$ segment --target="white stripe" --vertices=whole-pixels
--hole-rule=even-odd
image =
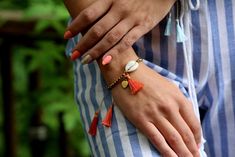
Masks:
[[[80,105],[81,110],[80,112],[84,120],[84,126],[86,131],[88,130],[89,126],[86,116],[86,114],[85,109],[83,104],[77,104]],[[92,151],[94,156],[97,156],[94,146],[94,144],[90,136],[88,134],[88,138],[91,148]],[[77,74],[77,87],[75,88],[82,87],[82,83],[81,79],[82,81],[81,75]],[[76,93],[76,99],[77,99],[81,98],[82,90],[78,90],[78,93]],[[74,67],[78,74],[79,72],[79,66],[75,66],[77,67]]]
[[[228,141],[228,147],[232,146],[233,148],[235,145],[235,136],[232,134],[234,134],[235,126],[234,122],[235,122],[233,110],[232,90],[231,79],[231,73],[230,60],[228,44],[228,33],[230,33],[226,31],[226,17],[224,8],[225,8],[223,1],[219,0],[217,2],[217,9],[220,10],[221,10],[218,15],[218,23],[220,40],[221,50],[221,58],[224,84],[224,93],[223,91],[225,113],[227,125],[227,135],[229,136]],[[229,156],[233,156],[233,149],[228,149]],[[226,137],[225,137],[223,138],[228,138]]]
[[[168,37],[168,61],[169,65],[168,63],[168,68],[171,72],[175,73],[176,72],[177,58],[177,50],[176,43],[177,45],[176,40],[176,24],[175,20],[172,20],[172,26],[173,24],[172,33],[170,37]],[[173,18],[175,16],[175,12],[173,10],[172,14]]]
[[[235,1],[234,0],[230,0],[232,1],[232,5],[233,15],[233,23],[234,21],[233,26],[234,26],[233,30],[235,30],[235,7],[234,8],[235,4]],[[234,32],[234,37],[235,35],[235,31]]]
[[[201,91],[203,87],[204,87],[208,80],[209,70],[209,60],[210,60],[209,56],[208,41],[209,43],[208,35],[209,37],[208,30],[208,14],[206,11],[206,2],[204,1],[202,1],[201,4],[199,15],[200,26],[201,30],[200,34],[201,38],[201,44],[200,42],[201,50],[201,59],[200,66],[199,83],[199,87],[197,88],[197,92]],[[196,64],[198,64],[197,62]]]
[[[216,82],[216,76],[214,75],[212,75],[208,81],[209,87],[210,90],[213,98],[213,103],[211,105],[211,113],[209,119],[211,124],[213,124],[213,126],[209,126],[211,129],[213,138],[216,143],[214,143],[214,147],[215,153],[216,155],[221,156],[221,146],[220,135],[220,131],[218,115],[218,88]],[[210,70],[213,72],[215,71],[214,55],[212,52],[212,57]],[[212,44],[213,43],[209,42],[209,47],[210,51],[213,51]],[[210,144],[208,143],[208,147],[209,146]],[[213,39],[209,40],[212,41],[212,40]],[[212,30],[207,30],[210,31]],[[210,35],[209,38],[211,37]]]
[[[152,155],[150,147],[148,140],[145,135],[144,135],[140,132],[138,131],[140,130],[137,130],[138,140],[139,138],[139,143],[141,150],[143,156],[146,157],[152,157]]]
[[[92,77],[86,77],[87,84],[86,85],[87,87],[85,93],[86,102],[87,102],[90,114],[91,119],[91,121],[93,117],[95,112],[94,105],[93,107],[92,102],[90,98],[91,97],[90,92],[91,87],[92,83]],[[99,131],[97,128],[97,132],[95,140],[96,140],[98,148],[100,152],[100,156],[105,156],[104,149],[103,149],[101,140]],[[86,74],[84,75],[88,76],[92,76],[92,74],[89,70],[88,66],[86,65],[82,65]],[[82,87],[81,85],[80,87]]]
[[[132,147],[131,147],[129,138],[128,133],[127,127],[124,116],[123,115],[119,109],[118,107],[114,106],[114,110],[116,117],[119,128],[119,133],[121,138],[120,138],[122,145],[123,150],[124,152],[124,156],[129,157],[133,157]]]

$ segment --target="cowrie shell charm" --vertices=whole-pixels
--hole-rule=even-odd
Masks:
[[[135,62],[137,61],[132,60],[128,62],[125,67],[125,72],[132,72],[136,70],[138,68],[139,64],[140,63]]]

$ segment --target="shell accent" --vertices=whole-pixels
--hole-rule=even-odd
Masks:
[[[128,62],[125,67],[125,72],[132,72],[136,70],[138,68],[139,64],[140,63],[135,62],[137,61],[132,60]]]

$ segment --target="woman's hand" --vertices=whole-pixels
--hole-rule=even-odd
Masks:
[[[92,60],[96,59],[102,55],[106,52],[110,52],[115,51],[122,52],[128,48],[133,45],[134,42],[149,31],[161,21],[169,11],[173,4],[174,4],[175,0],[97,0],[94,2],[85,9],[76,17],[68,28],[65,34],[65,38],[69,38],[76,35],[80,32],[84,32],[89,26],[90,28],[79,42],[74,49],[78,51],[80,55],[85,53],[91,56]]]
[[[138,80],[144,84],[144,88],[135,95],[130,94],[130,89],[123,89],[119,84],[112,90],[112,94],[114,99],[115,104],[120,108],[123,113],[143,134],[147,136],[152,143],[159,151],[163,156],[170,157],[174,156],[185,157],[199,157],[198,145],[200,142],[201,134],[201,130],[199,122],[196,117],[193,111],[192,105],[189,101],[181,92],[177,86],[160,75],[142,63],[141,62],[139,68],[134,72],[130,74],[132,78]]]

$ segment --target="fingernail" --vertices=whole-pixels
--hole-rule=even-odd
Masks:
[[[200,144],[197,145],[198,149],[200,149]]]
[[[102,59],[102,65],[106,65],[110,63],[112,59],[112,56],[110,55],[106,55],[108,56],[104,56]]]
[[[77,50],[73,51],[71,57],[69,58],[73,61],[80,57],[81,53]]]
[[[71,32],[72,31],[66,31],[64,34],[64,39],[68,39],[72,37],[73,36]]]
[[[81,63],[84,64],[88,64],[91,60],[92,62],[92,57],[90,55],[86,55],[82,60]]]

